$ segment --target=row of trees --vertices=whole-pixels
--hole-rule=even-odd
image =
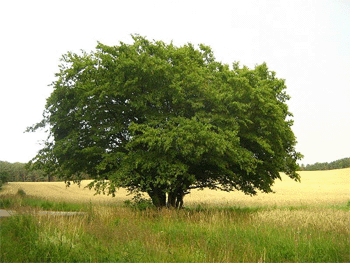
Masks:
[[[49,177],[44,171],[40,170],[33,170],[27,169],[26,164],[17,162],[15,163],[11,163],[3,161],[0,161],[0,183],[20,181],[25,182],[31,182],[52,181],[56,181],[59,179],[55,177]],[[349,158],[345,158],[334,161],[329,163],[325,162],[321,163],[317,162],[314,164],[301,165],[300,168],[301,171],[306,171],[327,170],[349,168],[350,166],[350,156]]]
[[[307,171],[324,170],[341,169],[350,167],[350,158],[344,158],[328,163],[329,162],[320,163],[318,162],[314,164],[310,164],[304,165],[303,163],[300,167],[300,170],[303,171]]]
[[[50,178],[44,171],[38,169],[34,170],[28,170],[26,164],[17,162],[15,163],[11,163],[4,161],[0,161],[0,183],[11,182],[15,182],[19,181],[24,182],[28,182],[51,181],[56,179],[53,177]]]

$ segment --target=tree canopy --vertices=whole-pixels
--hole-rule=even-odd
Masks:
[[[293,121],[286,102],[289,98],[285,91],[286,87],[283,79],[277,79],[274,71],[269,71],[266,64],[258,65],[253,69],[234,63],[232,68],[216,60],[210,47],[201,44],[197,49],[190,43],[179,47],[159,41],[150,41],[137,35],[133,36],[133,44],[121,43],[110,47],[99,42],[94,52],[70,53],[63,55],[57,79],[52,83],[54,90],[48,99],[42,121],[27,130],[34,131],[45,126],[49,126],[49,135],[45,146],[31,162],[34,166],[43,167],[52,174],[68,180],[78,181],[86,174],[95,179],[89,187],[112,194],[120,187],[125,187],[131,192],[147,192],[155,205],[161,207],[166,205],[181,207],[184,195],[191,189],[205,187],[227,191],[239,190],[247,194],[256,194],[257,190],[270,193],[274,180],[280,178],[279,172],[284,172],[292,178],[299,181],[297,160],[303,156],[295,150],[296,139],[291,128]]]

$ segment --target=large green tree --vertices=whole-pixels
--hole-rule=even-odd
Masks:
[[[49,125],[49,136],[45,146],[31,162],[35,165],[44,168],[52,174],[60,176],[67,180],[80,180],[85,173],[95,179],[90,187],[112,194],[120,187],[125,187],[131,192],[147,192],[155,206],[181,207],[184,195],[191,189],[207,187],[227,191],[239,190],[252,195],[257,191],[270,192],[275,179],[280,178],[279,172],[284,172],[292,178],[298,180],[296,161],[301,158],[301,154],[295,151],[296,139],[291,129],[292,121],[286,102],[289,98],[285,91],[286,87],[283,79],[276,78],[275,73],[268,70],[266,64],[258,65],[253,70],[234,62],[232,69],[227,65],[217,62],[210,47],[201,45],[197,48],[190,44],[179,47],[159,41],[150,41],[140,36],[133,36],[133,44],[120,43],[116,46],[109,46],[99,43],[95,51],[81,54],[69,53],[63,56],[57,79],[52,83],[54,90],[47,102],[43,120],[29,129],[33,131]]]

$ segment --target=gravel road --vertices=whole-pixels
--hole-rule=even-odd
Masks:
[[[42,215],[41,216],[45,215],[60,216],[66,216],[79,215],[83,215],[87,213],[81,212],[73,212],[55,211],[39,211],[35,213],[38,215]],[[0,218],[4,217],[8,217],[16,214],[16,211],[10,210],[6,210],[0,209]]]

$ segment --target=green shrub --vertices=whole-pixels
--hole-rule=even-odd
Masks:
[[[22,196],[26,196],[26,192],[22,189],[20,189],[22,188],[18,189],[17,194],[18,195],[24,197]]]
[[[137,193],[132,199],[133,200],[128,200],[124,201],[124,205],[127,207],[130,207],[134,209],[141,210],[141,211],[144,210],[155,207],[152,202],[151,200],[144,198],[144,197],[141,193]]]

